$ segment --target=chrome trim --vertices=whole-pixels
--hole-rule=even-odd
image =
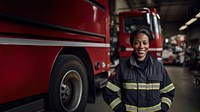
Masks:
[[[79,42],[65,41],[61,41],[47,40],[43,40],[29,39],[13,38],[8,38],[0,37],[0,45],[23,45],[38,46],[60,46],[75,47],[110,47],[110,44],[106,43],[102,43],[88,42]]]

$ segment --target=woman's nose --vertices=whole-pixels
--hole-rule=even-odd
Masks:
[[[140,43],[139,47],[144,47],[144,44],[142,43]]]

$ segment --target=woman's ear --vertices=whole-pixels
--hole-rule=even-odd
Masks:
[[[150,39],[149,41],[149,45],[150,45],[152,41]]]

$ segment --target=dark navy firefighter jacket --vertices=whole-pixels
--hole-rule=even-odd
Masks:
[[[120,63],[116,68],[109,79],[105,88],[103,96],[106,103],[116,112],[154,112],[158,111],[163,112],[167,112],[170,107],[171,106],[175,91],[175,88],[166,70],[162,64],[153,58],[150,54],[151,53],[147,53],[147,65],[144,69],[138,65],[136,60],[134,56],[133,56],[129,59],[120,60]]]

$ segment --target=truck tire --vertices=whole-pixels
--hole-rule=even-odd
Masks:
[[[59,56],[55,64],[56,64],[53,69],[51,79],[50,77],[49,92],[49,104],[52,111],[61,112],[83,112],[85,108],[87,102],[88,92],[88,80],[86,72],[86,69],[83,63],[78,57],[71,55],[61,55],[63,56]]]

